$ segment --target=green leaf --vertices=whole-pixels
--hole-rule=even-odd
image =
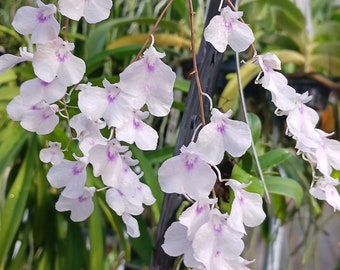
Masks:
[[[13,69],[10,69],[0,75],[0,84],[6,83],[17,79],[16,73],[15,73]]]
[[[177,47],[190,48],[190,44],[191,44],[189,39],[182,37],[177,34],[159,33],[161,34],[154,34],[155,43],[154,44],[155,47],[166,47],[168,46],[173,47]],[[114,40],[114,41],[107,45],[107,49],[113,49],[127,46],[132,45],[139,45],[142,47],[145,41],[149,39],[149,34],[134,34],[132,35],[127,35],[118,39]]]
[[[156,22],[156,18],[134,18],[128,17],[126,18],[117,18],[103,22],[93,26],[87,39],[86,40],[86,50],[88,56],[92,56],[100,52],[104,49],[107,39],[107,34],[114,28],[119,28],[125,26],[129,27],[133,23],[143,24],[150,25]],[[181,28],[179,23],[166,20],[162,20],[159,25],[162,28],[176,32],[179,32]]]
[[[251,131],[254,143],[256,143],[260,137],[261,135],[262,127],[262,123],[260,119],[257,115],[252,113],[248,113],[248,118],[249,124]]]
[[[26,205],[28,195],[31,189],[33,178],[33,174],[35,167],[34,163],[36,155],[37,155],[36,150],[37,141],[35,136],[32,136],[30,143],[29,148],[16,176],[14,182],[10,188],[0,215],[0,269],[3,269],[8,252],[12,244],[13,244],[14,238],[19,228]]]
[[[144,265],[149,265],[151,259],[153,247],[152,239],[146,223],[145,219],[140,216],[136,216],[136,218],[138,222],[140,230],[140,237],[136,238],[130,238],[133,250],[138,254],[138,256]]]
[[[161,163],[167,159],[173,157],[174,147],[170,146],[172,147],[164,147],[157,149],[153,151],[148,152],[144,152],[144,155],[147,160],[152,164],[157,164]]]
[[[314,36],[316,39],[320,38],[324,38],[332,40],[339,40],[340,38],[340,30],[339,32],[340,26],[340,22],[336,21],[328,21],[324,22],[323,22],[320,24],[315,25],[315,29]]]
[[[284,30],[289,30],[289,32],[295,32],[296,33],[305,29],[305,18],[304,16],[298,7],[292,2],[288,0],[279,0],[281,1],[273,0],[260,0],[268,4],[268,7],[274,8],[282,12],[282,16],[280,21],[278,17],[277,19],[277,23],[281,26],[282,26]],[[268,11],[270,12],[270,8]]]
[[[236,74],[234,74],[224,89],[218,101],[218,108],[225,112],[231,109],[235,112],[237,110],[239,101],[239,91],[238,82]],[[261,68],[257,65],[249,64],[250,63],[243,65],[240,69],[240,75],[243,86],[244,87],[253,79],[255,78],[258,73],[259,75],[260,69]]]
[[[179,90],[185,93],[188,93],[190,85],[190,80],[180,79],[178,79],[176,78],[174,86],[174,89]]]
[[[67,233],[65,238],[62,244],[62,249],[60,252],[62,262],[61,269],[69,270],[76,269],[82,269],[84,264],[85,254],[85,249],[81,247],[85,247],[85,238],[83,234],[82,225],[81,223],[78,223],[70,221],[67,224]]]
[[[340,42],[338,41],[327,41],[323,42],[315,43],[313,45],[312,53],[315,54],[323,54],[328,55],[333,58],[336,58],[340,59]]]
[[[340,58],[338,57],[334,57],[330,54],[325,53],[327,54],[315,54],[310,57],[310,62],[313,67],[318,71],[323,70],[321,71],[326,71],[328,76],[333,77],[339,77],[340,75]]]
[[[0,148],[0,174],[1,176],[7,166],[12,163],[17,156],[19,152],[22,148],[27,139],[31,134],[21,128],[17,123],[11,122],[6,128],[6,130],[1,133],[0,138],[1,143]]]
[[[16,256],[13,258],[12,259],[9,265],[8,264],[6,270],[11,270],[24,269],[25,262],[27,259],[27,250],[29,239],[29,230],[31,229],[29,224],[25,224],[25,226],[22,230],[22,238],[20,239],[21,243],[21,244]]]
[[[10,28],[7,27],[3,25],[0,25],[0,32],[6,33],[15,38],[17,42],[21,44],[23,41],[23,36],[19,35],[12,27]],[[4,12],[4,10],[1,11]]]
[[[292,157],[292,153],[287,149],[283,148],[278,148],[267,152],[259,157],[260,165],[261,165],[261,169],[264,171],[279,165],[280,164],[284,162],[291,157]]]
[[[264,177],[265,179],[266,185],[270,193],[276,194],[292,198],[295,202],[296,206],[299,207],[301,203],[303,196],[303,190],[300,184],[296,181],[294,179],[281,177],[277,176],[273,176],[269,175]]]
[[[297,65],[302,66],[304,65],[306,60],[304,55],[301,53],[296,51],[290,50],[284,49],[286,50],[273,50],[272,53],[276,55],[280,60],[283,63],[293,63]]]
[[[120,56],[118,57],[130,56],[134,54],[138,53],[141,47],[140,45],[129,45],[131,46],[127,46],[114,49],[110,50],[104,50],[97,53],[96,54],[92,54],[91,57],[86,60],[86,74],[87,76],[92,73],[98,68],[102,68],[103,64],[103,61],[109,56]]]
[[[1,87],[0,88],[0,100],[1,102],[5,101],[7,107],[7,103],[11,100],[16,96],[19,95],[19,87],[15,85],[15,86],[6,85]]]
[[[119,238],[120,244],[121,244],[124,251],[125,260],[129,262],[131,259],[131,249],[130,244],[128,240],[125,236],[125,225],[121,219],[112,209],[108,207],[107,203],[106,202],[105,203],[103,198],[99,197],[98,201],[102,210],[105,215],[108,222],[111,226],[112,228],[117,234]]]
[[[261,43],[267,44],[269,46],[274,48],[277,47],[279,48],[292,50],[299,51],[300,49],[293,39],[288,35],[283,33],[277,32],[275,34],[275,32],[270,35],[263,35],[261,38]]]

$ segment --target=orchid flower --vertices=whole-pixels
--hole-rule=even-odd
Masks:
[[[243,14],[243,12],[239,11],[232,11],[230,7],[228,6],[221,10],[220,14],[213,17],[204,31],[204,35],[205,39],[213,45],[218,52],[223,53],[226,49],[228,45],[236,52],[240,52],[244,51],[254,42],[255,38],[253,33],[250,27],[244,23],[239,21]]]

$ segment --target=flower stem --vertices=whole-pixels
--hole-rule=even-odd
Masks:
[[[67,40],[67,36],[69,24],[69,20],[70,22],[69,18],[66,18],[65,26],[63,27],[64,33],[64,40],[66,41]]]
[[[160,22],[171,5],[173,1],[174,0],[169,0],[168,4],[165,7],[162,11],[160,15],[152,28],[149,33],[149,37],[152,37],[155,32],[157,29]],[[138,53],[135,59],[136,62],[141,56],[147,45],[149,41],[149,39],[150,38],[146,39],[142,47]]]
[[[203,127],[206,123],[205,122],[205,116],[203,102],[203,94],[202,87],[200,81],[197,65],[196,55],[195,44],[194,25],[194,17],[195,13],[193,9],[193,7],[192,0],[188,0],[190,12],[190,21],[191,41],[191,48],[193,67],[193,74],[194,74],[197,87],[198,91],[200,110],[201,116],[201,120]]]
[[[241,104],[243,113],[245,120],[249,127],[249,120],[247,114],[246,105],[243,90],[242,82],[240,74],[240,64],[239,55],[240,54],[236,53],[236,63],[238,86],[240,94]],[[253,154],[257,170],[260,178],[263,184],[265,196],[267,203],[270,204],[271,202],[270,196],[265,182],[261,167],[257,153],[254,142],[253,138],[251,138],[251,147]]]

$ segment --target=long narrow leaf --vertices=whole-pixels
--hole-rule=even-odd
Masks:
[[[297,207],[300,205],[303,197],[303,190],[300,184],[296,181],[292,179],[276,176],[265,176],[265,181],[269,192],[271,193],[280,195],[292,198],[294,200]]]
[[[33,178],[34,166],[34,159],[32,156],[36,155],[36,148],[37,142],[35,136],[32,136],[29,147],[24,160],[20,167],[19,171],[7,195],[5,203],[0,215],[0,269],[3,269],[9,249],[13,243],[16,234],[22,219],[26,204],[29,192],[30,192]]]

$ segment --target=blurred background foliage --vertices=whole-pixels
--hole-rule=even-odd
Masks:
[[[0,269],[125,269],[147,269],[151,259],[156,228],[160,214],[163,196],[157,181],[157,168],[166,159],[172,156],[181,115],[185,106],[185,98],[189,88],[191,66],[189,12],[187,0],[175,0],[161,22],[155,36],[155,46],[166,53],[165,60],[178,74],[175,85],[175,101],[170,115],[163,119],[153,118],[149,121],[160,133],[159,148],[152,152],[143,152],[132,146],[133,156],[137,158],[144,173],[142,180],[150,186],[157,202],[146,210],[138,219],[142,237],[135,239],[129,238],[120,219],[106,204],[102,193],[94,197],[95,211],[86,222],[74,223],[69,218],[69,213],[58,213],[53,206],[58,198],[59,191],[50,187],[46,179],[48,166],[41,163],[38,156],[40,149],[46,146],[48,141],[60,141],[64,146],[70,144],[66,157],[71,158],[72,152],[79,152],[75,141],[70,141],[67,132],[67,121],[63,119],[56,130],[50,135],[40,136],[24,131],[19,124],[10,120],[6,112],[7,103],[19,93],[20,83],[35,77],[30,63],[23,63],[0,76]],[[340,11],[333,1],[311,0],[313,36],[306,27],[306,17],[295,4],[287,0],[242,0],[240,9],[244,11],[244,19],[252,28],[257,38],[256,45],[258,52],[275,51],[283,63],[283,70],[288,76],[317,75],[325,78],[329,90],[325,107],[318,108],[324,125],[337,130],[334,138],[339,138],[338,84],[340,73],[340,43],[339,39]],[[306,266],[312,259],[317,232],[323,232],[322,203],[313,199],[308,193],[312,175],[307,163],[295,155],[292,141],[284,136],[284,121],[273,114],[274,110],[266,93],[251,83],[259,70],[251,65],[244,65],[241,69],[245,90],[248,105],[251,128],[265,178],[272,197],[273,218],[282,224],[299,220],[302,236],[287,256],[293,256],[301,251],[300,266]],[[112,83],[118,81],[118,74],[135,58],[157,18],[168,1],[144,0],[114,0],[110,19],[95,25],[86,24],[83,20],[76,22],[71,21],[66,38],[77,46],[74,53],[85,60],[87,69],[83,82],[101,86],[102,79],[106,78]],[[16,10],[23,5],[35,6],[35,0],[4,1],[0,2],[0,53],[17,54],[20,46],[26,46],[32,51],[29,39],[18,34],[10,25]],[[266,265],[280,227],[274,227],[269,217],[260,231],[254,230],[247,238],[249,248],[245,252],[247,259],[257,258],[258,265]],[[233,55],[227,53],[221,69],[219,87],[221,92],[214,98],[222,110],[233,108],[238,118],[238,96]],[[263,194],[263,188],[256,171],[250,151],[233,168],[231,177],[244,182],[253,181],[250,190]],[[194,0],[196,41],[199,45],[203,30],[206,1]],[[101,182],[88,170],[88,183],[101,188]],[[230,209],[229,199],[222,202],[221,208]],[[264,243],[264,250],[253,248],[258,242]],[[76,105],[77,97],[73,95],[69,105]],[[65,24],[64,18],[58,17],[61,25]],[[78,112],[71,108],[70,117]]]

